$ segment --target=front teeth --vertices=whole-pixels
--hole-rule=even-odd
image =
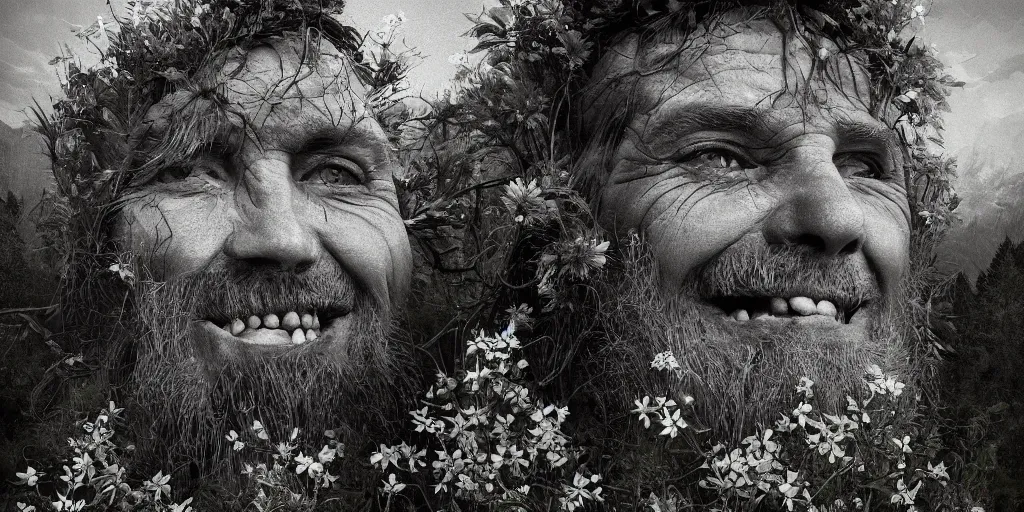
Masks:
[[[282,320],[282,327],[286,330],[292,330],[300,327],[301,323],[299,315],[296,312],[293,311],[286,313]]]
[[[275,314],[269,314],[264,316],[262,322],[263,326],[269,329],[276,329],[280,327],[280,322],[279,317]]]
[[[814,300],[807,297],[794,297],[789,299],[788,304],[791,310],[802,316],[808,316],[816,313],[817,311],[816,304]]]
[[[236,318],[223,326],[223,330],[237,337],[248,329],[254,331],[261,328],[268,329],[283,329],[290,332],[289,337],[292,344],[297,345],[316,340],[319,336],[320,322],[316,314],[305,313],[301,315],[292,310],[281,317],[275,314],[268,314],[261,317],[253,315],[244,320]]]
[[[779,316],[784,315],[788,313],[789,309],[788,301],[786,299],[779,297],[773,297],[771,300],[771,314]]]
[[[839,321],[839,313],[837,307],[828,300],[815,301],[808,297],[798,296],[787,299],[779,297],[772,298],[770,302],[770,311],[759,311],[749,312],[745,309],[737,309],[729,315],[733,320],[744,322],[752,319],[756,320],[780,317],[819,315]]]
[[[740,309],[731,314],[732,318],[740,322],[744,322],[750,319],[749,313],[744,309]]]

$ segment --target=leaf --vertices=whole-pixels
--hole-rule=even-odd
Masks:
[[[989,414],[998,414],[1003,412],[1009,408],[1009,405],[1005,402],[999,402],[989,407],[986,411]]]
[[[916,35],[907,42],[904,49],[904,53],[905,53],[909,52],[912,46],[916,39]]]

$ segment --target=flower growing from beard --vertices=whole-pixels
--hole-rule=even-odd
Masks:
[[[38,483],[39,477],[44,476],[45,473],[36,471],[33,467],[29,466],[25,472],[16,472],[16,475],[19,479],[18,485],[27,485],[33,488]]]
[[[678,370],[680,367],[674,355],[671,351],[665,351],[660,353],[656,354],[651,364],[651,368],[659,370]]]
[[[411,412],[416,430],[429,434],[429,449],[403,443],[392,446],[382,445],[369,459],[382,476],[380,493],[390,499],[411,484],[433,491],[432,500],[440,500],[444,509],[466,501],[483,507],[515,503],[521,511],[545,509],[556,498],[564,510],[576,509],[585,503],[602,501],[599,478],[575,464],[580,452],[572,447],[562,428],[570,409],[538,401],[521,382],[529,365],[520,356],[521,344],[515,333],[515,322],[510,322],[509,327],[496,335],[481,333],[466,342],[465,356],[453,378],[441,372],[421,403],[423,407]],[[548,495],[532,496],[529,489],[547,489]]]
[[[803,394],[807,398],[813,397],[813,393],[812,386],[815,384],[812,380],[806,377],[801,377],[799,383],[796,388],[796,392]]]
[[[895,375],[885,375],[877,365],[872,365],[867,368],[865,380],[869,389],[873,395],[888,395],[893,401],[902,394],[905,384],[899,381]]]
[[[559,242],[551,246],[546,253],[542,255],[536,273],[540,280],[538,288],[544,296],[544,290],[552,288],[556,279],[569,281],[565,284],[576,282],[584,282],[593,272],[602,269],[607,260],[606,253],[609,247],[609,241],[600,242],[596,239],[586,239],[579,237],[569,242]]]

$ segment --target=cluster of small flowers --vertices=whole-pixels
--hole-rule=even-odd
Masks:
[[[645,396],[641,399],[635,400],[636,408],[631,411],[638,416],[645,429],[650,429],[653,422],[663,427],[659,434],[674,438],[678,436],[682,430],[687,429],[689,425],[684,418],[682,410],[675,400],[660,396],[655,398],[652,404],[650,396]],[[691,406],[694,400],[691,396],[684,396],[683,406]]]
[[[170,476],[160,472],[142,484],[141,488],[133,488],[127,480],[127,471],[121,462],[122,448],[113,440],[116,433],[114,426],[123,410],[112,402],[91,422],[86,422],[82,425],[85,435],[67,439],[74,454],[62,467],[62,473],[58,478],[62,483],[55,484],[58,488],[51,500],[52,509],[59,512],[73,512],[113,508],[125,510],[143,509],[161,511],[188,512],[192,510],[190,498],[179,504],[171,502]],[[17,472],[18,484],[39,489],[40,479],[47,474],[30,466],[23,472]],[[18,503],[19,511],[32,512],[36,510],[34,506]],[[131,452],[135,446],[128,445],[122,449]]]
[[[655,355],[654,359],[651,364],[651,368],[653,369],[665,371],[675,370],[679,370],[680,366],[677,361],[674,355],[671,351],[665,351]]]
[[[334,431],[328,430],[323,433],[328,440],[315,456],[306,454],[299,449],[298,439],[301,432],[299,428],[293,428],[287,441],[273,443],[265,427],[258,419],[242,436],[233,429],[224,437],[231,445],[233,450],[240,452],[249,448],[262,455],[270,454],[270,464],[262,461],[256,463],[244,462],[241,473],[257,486],[256,494],[253,503],[260,510],[266,510],[281,502],[298,504],[308,500],[315,504],[320,489],[336,487],[339,477],[333,473],[336,463],[344,457],[344,444],[338,441]],[[313,485],[313,496],[304,496],[306,485],[296,486],[288,484],[292,473],[298,477],[305,476]],[[300,488],[304,492],[294,492],[292,488]]]
[[[897,380],[896,376],[892,375],[885,375],[878,365],[871,365],[866,371],[866,384],[872,395],[888,395],[894,399],[902,394],[905,385]]]
[[[431,484],[434,494],[484,504],[523,503],[542,498],[536,489],[560,488],[558,502],[563,510],[574,510],[589,501],[603,502],[598,475],[591,475],[583,468],[574,468],[572,462],[578,457],[560,428],[570,413],[567,408],[544,403],[532,397],[529,389],[520,383],[529,364],[518,356],[520,342],[514,334],[514,323],[495,337],[481,333],[467,343],[461,379],[439,373],[436,382],[426,393],[422,408],[411,412],[415,431],[432,435],[432,456],[427,456],[427,450],[405,444],[381,447],[369,460],[387,475],[383,490],[390,496],[401,492],[412,479],[419,478]],[[420,471],[430,461],[429,479]],[[552,481],[562,484],[553,486],[535,484]]]
[[[400,11],[396,14],[388,14],[382,18],[382,25],[375,34],[379,40],[389,40],[393,38],[395,33],[399,32],[406,21],[406,17],[404,11]]]
[[[935,482],[943,488],[950,480],[944,463],[927,463],[927,469],[908,470],[907,457],[914,454],[911,435],[893,437],[893,425],[877,425],[872,429],[864,428],[872,423],[872,416],[884,419],[895,415],[893,407],[906,387],[895,375],[887,375],[875,364],[865,370],[864,383],[871,396],[860,401],[848,396],[845,414],[830,414],[816,410],[813,404],[815,382],[803,376],[796,387],[797,405],[771,427],[742,440],[741,447],[730,449],[719,443],[710,450],[702,468],[708,473],[699,480],[699,487],[713,491],[725,511],[743,502],[752,503],[767,500],[792,511],[796,507],[809,511],[849,509],[841,497],[828,506],[815,506],[812,501],[830,481],[815,472],[831,475],[847,474],[866,475],[880,468],[867,468],[862,456],[865,447],[880,447],[885,458],[897,471],[885,471],[884,479],[892,481],[889,502],[909,512],[914,512],[918,493],[927,482]],[[636,407],[633,411],[648,430],[654,423],[663,426],[658,434],[673,437],[688,426],[674,400],[646,396],[635,401]],[[650,367],[658,371],[679,371],[679,365],[671,351],[657,354]],[[855,511],[863,508],[864,500],[856,495],[847,499]],[[693,399],[687,396],[684,405],[691,405]],[[877,397],[888,398],[879,403]]]
[[[949,477],[942,462],[937,465],[928,464],[928,470],[902,471],[907,468],[906,456],[913,453],[910,435],[885,439],[891,428],[864,429],[871,423],[871,417],[889,417],[894,413],[887,408],[902,394],[905,385],[892,375],[885,375],[879,367],[873,366],[867,369],[864,381],[872,395],[860,402],[849,396],[846,414],[835,415],[817,411],[812,404],[814,382],[804,376],[796,387],[800,401],[793,411],[757,436],[752,436],[743,440],[744,448],[727,451],[721,444],[713,449],[705,468],[712,473],[700,481],[702,487],[716,490],[727,504],[730,499],[757,500],[773,497],[789,510],[798,505],[809,511],[818,509],[811,500],[829,481],[821,482],[817,490],[812,489],[814,462],[798,464],[796,459],[802,455],[801,446],[833,467],[828,474],[844,474],[852,468],[854,474],[867,474],[871,468],[866,468],[859,447],[878,446],[889,443],[896,448],[884,450],[887,459],[896,463],[897,472],[891,472],[888,476],[893,479],[895,490],[891,492],[890,503],[914,512],[917,493],[926,481],[931,480],[945,486]],[[888,396],[888,403],[869,408],[875,397],[881,395]],[[855,510],[862,509],[863,500],[857,496],[849,498]],[[796,467],[803,467],[805,471],[792,471]],[[844,502],[840,497],[835,503]]]
[[[636,408],[630,412],[637,415],[639,420],[643,423],[645,429],[650,429],[653,423],[661,426],[662,428],[659,434],[675,438],[684,430],[689,427],[689,423],[684,419],[683,410],[675,400],[663,396],[655,397],[645,396],[634,401]],[[650,367],[655,370],[670,372],[680,372],[680,366],[672,351],[665,351],[655,355]],[[694,399],[688,395],[683,397],[683,407],[692,406]]]

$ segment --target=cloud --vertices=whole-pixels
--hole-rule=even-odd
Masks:
[[[1009,79],[1015,73],[1020,72],[1024,72],[1024,52],[1015,56],[1006,59],[1001,62],[999,67],[984,77],[985,81],[994,82]]]

